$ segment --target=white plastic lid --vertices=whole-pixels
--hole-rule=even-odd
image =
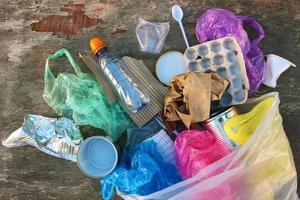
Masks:
[[[156,63],[156,74],[160,82],[164,84],[169,86],[172,78],[177,75],[184,73],[188,71],[184,57],[182,53],[175,51],[170,51],[160,56]]]

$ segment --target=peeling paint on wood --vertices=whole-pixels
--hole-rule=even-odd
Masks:
[[[99,26],[103,21],[102,19],[94,18],[88,17],[90,16],[85,15],[84,6],[84,4],[74,4],[70,5],[66,5],[60,10],[66,12],[71,15],[64,16],[58,15],[52,15],[45,17],[40,21],[36,23],[31,23],[31,27],[33,31],[42,32],[48,32],[59,33],[63,33],[67,35],[77,35],[80,31],[83,28],[87,28],[95,26]]]

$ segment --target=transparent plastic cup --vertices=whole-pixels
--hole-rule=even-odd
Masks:
[[[136,28],[136,35],[139,43],[140,49],[140,50],[144,52],[156,54],[160,53],[161,50],[163,46],[168,33],[170,28],[169,23],[170,22],[155,23],[144,20],[140,18],[138,24]]]

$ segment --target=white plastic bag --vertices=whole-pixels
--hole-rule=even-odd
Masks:
[[[238,199],[247,200],[258,199],[256,200],[274,199],[278,200],[285,199],[298,199],[297,192],[297,175],[292,154],[289,143],[282,126],[282,118],[279,112],[278,106],[280,101],[277,92],[273,92],[258,98],[248,100],[246,104],[240,106],[238,108],[248,112],[253,106],[267,97],[274,96],[275,100],[273,104],[264,117],[261,123],[250,138],[244,145],[225,157],[210,165],[193,177],[164,189],[146,196],[123,195],[119,190],[118,192],[125,200],[137,199],[164,199],[181,200],[186,199],[191,200],[230,199]]]
[[[265,85],[269,87],[275,88],[277,84],[277,80],[283,72],[287,70],[290,67],[296,67],[296,65],[285,59],[279,56],[272,54],[271,54],[264,56],[266,57],[265,66],[265,71],[263,79],[264,86]]]

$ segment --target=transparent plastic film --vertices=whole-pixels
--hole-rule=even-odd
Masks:
[[[254,99],[250,99],[244,104],[238,106],[238,109],[248,112],[261,102],[270,97],[274,98],[273,102],[250,137],[244,145],[238,148],[221,159],[207,166],[197,174],[190,178],[159,191],[146,196],[130,195],[125,195],[119,192],[125,199],[168,199],[177,200],[187,199],[191,200],[230,199],[241,199],[245,200],[260,199],[277,199],[275,200],[289,199],[293,200],[298,199],[297,192],[297,174],[290,146],[282,125],[282,118],[279,112],[279,102],[278,93],[273,92]]]

